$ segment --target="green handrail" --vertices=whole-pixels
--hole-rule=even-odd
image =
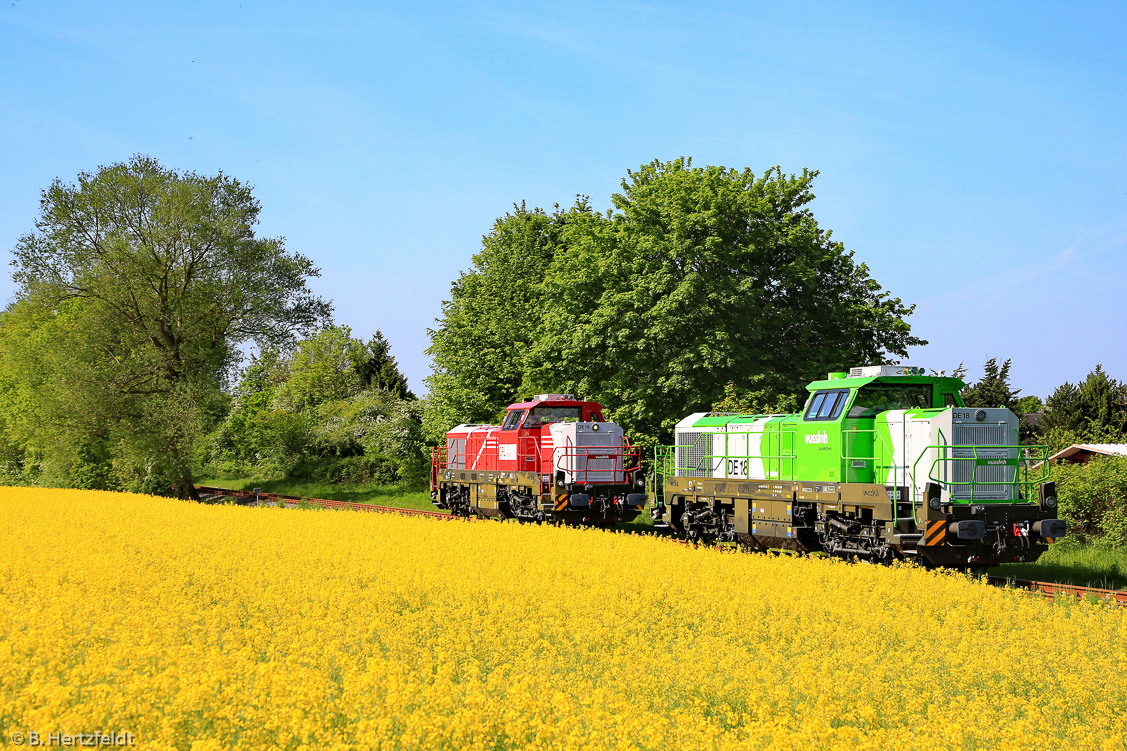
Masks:
[[[773,429],[758,431],[737,431],[721,433],[700,433],[693,445],[683,444],[663,445],[655,446],[654,462],[655,471],[663,477],[676,476],[678,471],[707,471],[711,472],[714,460],[760,460],[764,462],[766,475],[767,468],[772,463],[776,464],[778,477],[765,479],[793,480],[797,458],[795,451],[796,433],[792,430]],[[724,453],[714,453],[710,450],[703,452],[696,466],[688,467],[677,466],[676,457],[676,449],[699,449],[701,441],[706,437],[710,438],[724,435]],[[757,454],[743,453],[729,453],[730,438],[742,436],[749,442],[752,435],[766,437],[768,451],[773,441],[778,452]],[[664,483],[663,481],[661,501],[665,501]],[[784,477],[784,463],[787,463],[788,475]],[[762,451],[764,442],[761,437],[760,447]]]
[[[1027,498],[1032,494],[1033,488],[1049,478],[1048,447],[1044,445],[1027,446],[967,445],[936,444],[923,448],[912,467],[911,477],[913,492],[913,514],[915,514],[915,494],[917,470],[920,462],[928,451],[935,449],[938,453],[928,468],[927,481],[936,483],[946,490],[958,486],[971,486],[971,497],[964,502],[973,503],[975,488],[978,484],[1001,485],[1011,485],[1019,495],[1024,491]],[[936,467],[942,462],[947,470],[944,475],[954,476],[952,463],[972,461],[975,469],[979,466],[1013,466],[1015,470],[1013,479],[1005,482],[979,482],[976,477],[977,473],[972,469],[969,482],[936,477]],[[1017,457],[979,456],[979,450],[997,451],[1002,450],[1020,452]],[[970,451],[971,456],[949,456],[951,451]],[[1030,471],[1040,468],[1039,476],[1031,479]],[[1029,454],[1035,450],[1037,455],[1019,455],[1023,453]],[[1030,467],[1033,462],[1039,463]]]

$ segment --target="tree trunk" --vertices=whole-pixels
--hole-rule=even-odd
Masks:
[[[184,500],[188,500],[199,501],[199,496],[198,492],[194,484],[190,472],[182,473],[180,478],[173,488],[177,498]]]
[[[173,447],[172,453],[174,460],[176,482],[173,489],[179,499],[199,501],[199,494],[195,487],[192,469],[190,461],[185,461],[179,450]]]

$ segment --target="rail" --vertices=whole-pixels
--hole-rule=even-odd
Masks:
[[[935,483],[950,493],[953,488],[970,486],[970,498],[958,499],[959,502],[972,503],[976,500],[998,500],[994,499],[975,498],[975,490],[979,485],[1000,486],[1011,486],[1013,490],[1012,499],[1022,498],[1029,499],[1035,496],[1036,487],[1049,479],[1048,447],[1044,445],[1020,446],[934,444],[922,449],[912,467],[911,476],[911,488],[919,488],[916,478],[920,463],[931,450],[937,453],[928,468],[926,481]],[[1014,467],[1013,480],[994,481],[978,479],[978,467]],[[947,478],[955,476],[955,462],[971,462],[969,476],[971,480],[956,480]],[[997,456],[1000,450],[1020,452],[1019,456]],[[967,456],[950,456],[950,452],[956,451],[971,454]],[[943,478],[935,477],[939,465],[943,466]],[[979,451],[989,451],[991,455],[980,455]]]
[[[724,479],[794,480],[797,455],[795,451],[796,433],[792,430],[773,429],[757,431],[737,431],[721,433],[701,432],[693,444],[655,445],[654,454],[655,472],[663,477],[674,476],[692,476],[687,472],[704,472],[706,477],[714,476],[712,472],[721,472],[721,461]],[[746,448],[752,446],[752,436],[758,436],[761,453],[754,454],[747,450],[741,452],[729,452],[733,439],[742,439]],[[694,466],[680,466],[677,461],[678,450],[685,454],[691,453],[701,457]],[[763,478],[754,477],[751,464],[754,460],[762,463]],[[713,452],[714,440],[723,436],[723,453]],[[706,439],[708,443],[707,449],[701,445]],[[661,499],[665,500],[663,483]],[[767,453],[761,452],[766,443]]]
[[[1127,591],[1087,587],[1053,582],[1047,582],[1019,579],[1015,579],[999,576],[990,576],[986,578],[991,585],[1021,589],[1053,598],[1060,596],[1074,596],[1081,599],[1094,599],[1114,603],[1118,605],[1127,606]]]
[[[260,502],[275,503],[296,507],[304,504],[329,509],[384,513],[392,513],[405,515],[435,517],[446,519],[460,518],[443,512],[402,508],[297,496],[229,489],[210,486],[195,486],[198,493],[222,496],[245,500],[254,499]]]
[[[553,471],[564,471],[580,474],[588,472],[587,466],[590,461],[604,461],[615,460],[616,467],[608,469],[589,469],[594,474],[610,472],[623,476],[609,482],[618,483],[628,480],[627,476],[641,468],[641,448],[631,445],[628,441],[622,444],[605,446],[563,446],[553,447]],[[482,471],[474,461],[472,467],[466,459],[468,452],[455,452],[452,456],[447,446],[436,446],[431,448],[430,489],[436,491],[439,473],[451,468],[451,456],[455,464],[453,468],[468,471]],[[539,441],[530,440],[528,444],[533,450],[522,454],[535,456],[535,472],[540,473],[543,466],[543,458]],[[583,457],[583,469],[575,469],[573,465],[567,465],[566,459]]]
[[[447,469],[447,464],[448,446],[434,446],[432,450],[431,462],[429,476],[429,488],[432,494],[437,491],[438,485],[438,475],[440,471]]]
[[[607,446],[578,446],[556,447],[553,452],[559,452],[555,460],[554,469],[570,472],[576,474],[613,472],[619,474],[628,474],[639,469],[641,464],[641,449],[628,444]],[[611,461],[615,461],[615,467],[588,469],[589,461]],[[583,458],[583,468],[579,469],[565,461],[570,458]]]

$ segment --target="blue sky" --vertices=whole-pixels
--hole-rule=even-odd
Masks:
[[[546,208],[584,194],[604,210],[626,171],[653,160],[691,156],[697,165],[818,170],[814,214],[894,295],[919,306],[909,322],[930,345],[913,352],[910,363],[945,370],[964,362],[976,378],[986,357],[1012,358],[1014,385],[1043,397],[1064,380],[1078,381],[1099,361],[1119,379],[1127,379],[1127,106],[1127,5],[1012,3],[550,3],[158,3],[1,0],[0,13],[0,249],[6,253],[33,226],[41,188],[143,152],[174,168],[210,173],[221,170],[254,185],[263,207],[261,232],[314,259],[324,272],[313,288],[334,301],[337,319],[365,338],[380,327],[416,391],[429,371],[426,330],[493,221],[521,200]],[[0,301],[15,289],[7,276],[0,280]]]

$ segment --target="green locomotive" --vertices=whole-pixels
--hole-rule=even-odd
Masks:
[[[1019,446],[1018,418],[1007,408],[966,408],[960,398],[961,379],[927,375],[919,368],[883,365],[857,368],[808,384],[810,395],[801,413],[788,415],[692,414],[676,425],[675,445],[657,447],[652,513],[656,522],[692,540],[738,543],[749,548],[797,550],[876,560],[915,559],[930,565],[974,567],[1004,562],[1036,560],[1052,541],[1066,534],[1066,524],[1056,518],[1056,489],[1049,479],[1046,447]]]

